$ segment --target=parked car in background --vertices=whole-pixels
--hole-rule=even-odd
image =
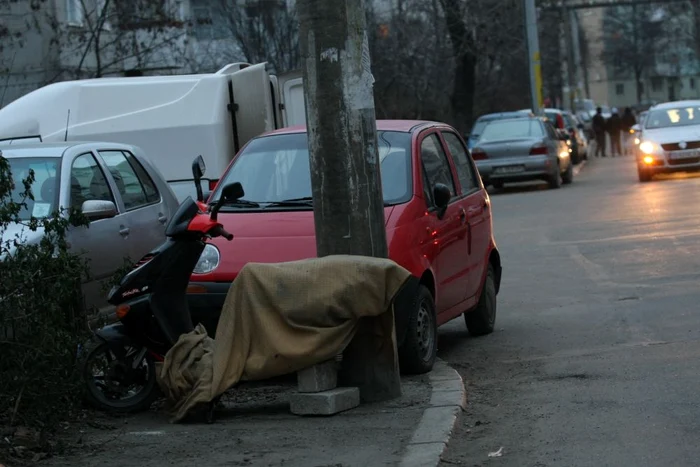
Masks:
[[[571,154],[574,165],[579,163],[585,155],[587,150],[587,141],[584,135],[580,133],[582,126],[570,112],[559,109],[551,108],[544,108],[544,116],[551,122],[554,127],[562,136],[566,135],[567,139],[568,149]]]
[[[590,114],[583,111],[579,111],[575,114],[578,119],[584,126],[583,130],[586,136],[589,141],[593,140],[595,136],[593,131],[592,124],[592,118]]]
[[[639,182],[645,182],[651,181],[654,175],[662,173],[698,171],[700,167],[700,100],[688,100],[664,103],[656,105],[650,108],[644,121],[641,141],[636,152],[636,157]]]
[[[464,142],[455,129],[442,123],[419,121],[393,121],[377,120],[377,129],[389,257],[412,273],[419,299],[410,308],[396,310],[397,341],[402,372],[423,374],[432,368],[437,353],[437,326],[463,315],[471,335],[481,335],[493,332],[496,310],[496,298],[501,278],[501,260],[493,237],[490,200]],[[245,264],[251,262],[275,263],[310,258],[317,256],[307,134],[305,127],[297,126],[265,134],[250,141],[235,157],[208,201],[213,204],[220,198],[223,185],[240,181],[245,192],[245,200],[224,204],[217,219],[236,237],[230,242],[217,238],[208,243],[191,279],[188,297],[193,315],[213,334],[230,285]]]
[[[27,206],[20,213],[20,219],[45,218],[59,211],[59,207],[79,209],[90,221],[89,227],[74,227],[67,232],[67,239],[73,252],[85,254],[89,264],[91,279],[83,286],[87,307],[101,308],[108,306],[101,284],[112,277],[122,266],[126,257],[135,261],[165,240],[165,225],[178,206],[175,196],[158,170],[153,167],[138,147],[121,144],[95,142],[23,143],[16,140],[9,144],[0,144],[0,154],[8,160],[16,182],[27,177],[30,171],[34,172],[35,180],[31,188],[34,200],[26,199]],[[39,242],[43,235],[42,230],[32,231],[22,224],[14,224],[1,234],[3,242],[21,235],[21,243]],[[18,182],[13,199],[18,199],[23,188]]]
[[[494,121],[486,126],[472,153],[485,184],[489,184],[498,189],[503,187],[505,183],[535,180],[545,180],[551,188],[558,188],[563,184],[570,184],[573,180],[573,165],[570,153],[553,126],[546,119],[535,117]]]
[[[530,110],[522,110],[520,111],[514,111],[486,114],[479,117],[475,122],[471,130],[469,135],[466,135],[468,149],[471,149],[479,138],[480,134],[488,122],[496,120],[521,117],[534,116]]]

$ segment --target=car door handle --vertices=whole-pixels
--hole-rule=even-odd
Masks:
[[[123,227],[123,225],[119,231],[119,234],[124,237],[125,237],[130,233],[130,229],[127,227]]]
[[[162,224],[165,224],[167,220],[167,216],[166,216],[161,213],[159,213],[158,221]]]
[[[459,215],[460,221],[463,225],[466,221],[466,213],[464,209],[462,208],[461,207]]]

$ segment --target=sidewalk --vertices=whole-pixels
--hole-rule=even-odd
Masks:
[[[118,418],[95,413],[94,419],[79,429],[73,426],[65,440],[69,447],[66,456],[45,460],[40,466],[71,467],[99,465],[103,467],[132,466],[149,467],[172,466],[280,466],[319,467],[408,465],[436,465],[452,430],[454,416],[464,399],[464,387],[458,374],[439,360],[433,372],[427,375],[402,378],[403,395],[400,399],[374,404],[364,404],[357,408],[331,417],[300,417],[289,413],[288,395],[297,388],[294,380],[274,386],[250,387],[233,390],[222,399],[226,406],[213,424],[170,424],[164,414],[155,410],[144,414]],[[441,410],[449,416],[436,417],[432,411]],[[423,442],[418,430],[432,436]]]

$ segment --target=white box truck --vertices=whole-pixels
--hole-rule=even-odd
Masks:
[[[16,100],[0,110],[0,143],[9,144],[22,140],[59,141],[100,141],[132,144],[141,147],[169,183],[180,200],[195,193],[191,170],[192,160],[199,155],[203,156],[207,166],[207,174],[214,177],[203,181],[203,191],[208,192],[240,148],[252,138],[264,132],[284,127],[306,124],[301,72],[293,72],[279,77],[268,73],[266,63],[255,64],[233,63],[212,74],[105,78],[60,82],[40,88]]]

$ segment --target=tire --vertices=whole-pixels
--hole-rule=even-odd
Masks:
[[[155,368],[155,363],[151,355],[146,351],[142,361],[146,363],[146,378],[142,389],[132,396],[123,400],[115,400],[108,397],[107,392],[96,384],[96,379],[90,370],[90,363],[102,354],[111,355],[109,351],[109,344],[102,342],[90,351],[85,360],[83,367],[83,376],[85,384],[85,396],[88,403],[97,409],[110,413],[133,413],[148,410],[152,404],[160,396],[160,391],[156,381]],[[112,373],[124,373],[123,368],[131,364],[132,360],[123,361],[113,360],[109,365],[109,375],[104,378],[106,384],[121,384],[120,378]],[[137,348],[134,353],[138,355],[142,348]],[[140,377],[142,373],[136,373]],[[125,346],[129,345],[126,341]]]
[[[650,171],[642,169],[638,167],[638,173],[639,181],[643,183],[650,182],[652,179],[652,174]]]
[[[479,301],[475,309],[464,313],[464,317],[467,328],[470,334],[474,336],[480,336],[492,333],[494,329],[497,309],[496,276],[492,266],[489,264],[485,281]]]
[[[568,167],[564,174],[562,176],[562,180],[563,184],[571,184],[573,181],[574,176],[573,171],[573,163],[569,163]]]
[[[437,355],[437,319],[434,298],[426,286],[420,285],[417,299],[408,319],[408,325],[403,345],[398,349],[401,372],[405,374],[423,374],[432,370]]]
[[[561,187],[562,183],[562,175],[559,169],[559,168],[558,164],[556,170],[555,174],[551,175],[549,179],[548,180],[549,188],[552,189],[557,189]]]
[[[499,190],[503,188],[504,186],[504,182],[500,181],[495,181],[491,183],[494,188],[495,189]]]
[[[573,149],[571,153],[571,163],[575,165],[579,163],[580,163],[581,159],[580,154],[580,146],[576,145]]]

